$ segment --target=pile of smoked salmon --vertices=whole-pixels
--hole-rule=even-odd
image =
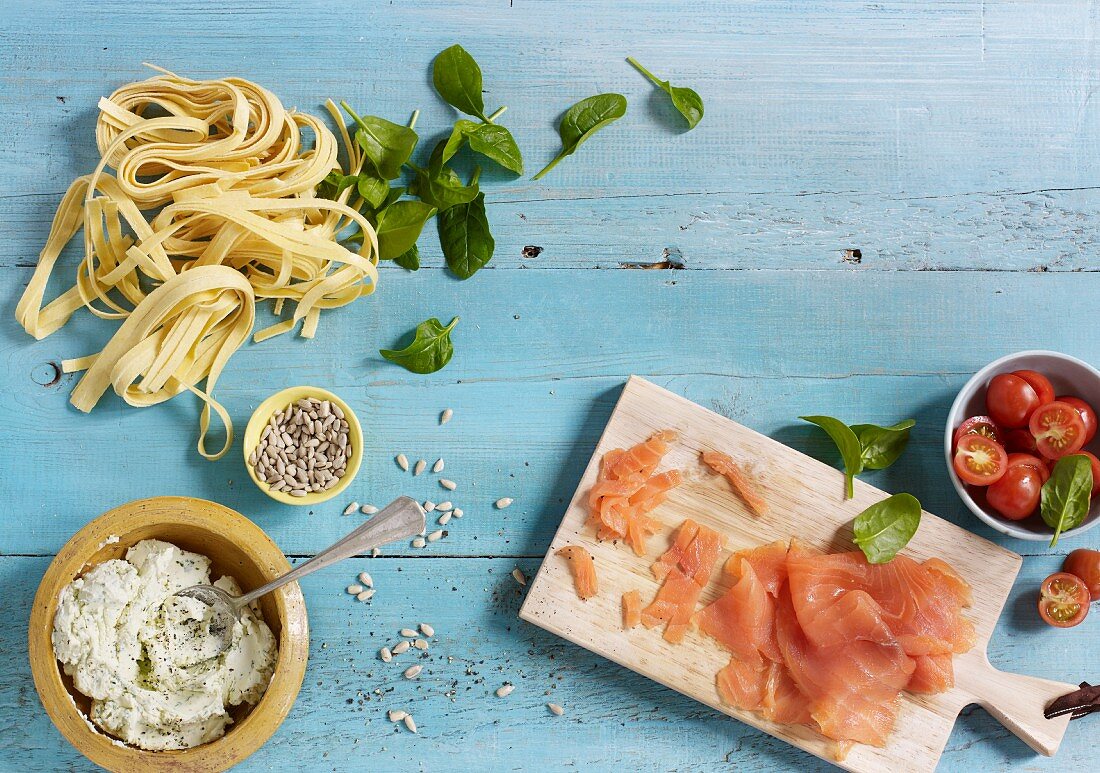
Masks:
[[[661,585],[651,603],[645,604],[640,590],[628,590],[622,597],[623,628],[663,626],[664,639],[678,644],[693,627],[730,651],[730,662],[716,674],[716,687],[723,702],[782,724],[806,724],[837,742],[835,756],[841,760],[854,742],[883,747],[899,713],[901,691],[928,694],[942,692],[954,686],[953,656],[970,650],[976,633],[961,611],[972,603],[970,586],[947,564],[935,558],[921,563],[900,554],[887,564],[869,564],[861,551],[824,555],[794,540],[732,553],[724,565],[725,593],[701,610],[697,604],[724,547],[722,535],[689,519],[678,527],[667,550],[650,568]],[[680,471],[655,472],[676,434],[665,431],[632,448],[608,451],[589,499],[590,519],[599,539],[622,539],[640,555],[645,555],[647,538],[657,532],[660,524],[648,514],[684,479]],[[754,515],[766,515],[767,507],[751,478],[726,454],[706,451],[701,460],[715,472],[726,476]],[[566,554],[572,564],[579,594],[586,599],[597,592],[595,568],[583,547]]]

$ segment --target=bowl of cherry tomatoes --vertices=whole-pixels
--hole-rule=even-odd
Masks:
[[[950,409],[945,432],[945,451],[949,475],[957,492],[970,511],[999,532],[1025,540],[1050,540],[1054,530],[1039,517],[1042,487],[1059,459],[1073,455],[1085,455],[1091,460],[1093,487],[1088,514],[1080,525],[1064,533],[1070,537],[1100,523],[1100,442],[1096,409],[1100,407],[1100,371],[1082,360],[1055,351],[1023,351],[996,360],[977,372],[960,391]]]

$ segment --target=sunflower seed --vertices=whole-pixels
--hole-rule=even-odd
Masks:
[[[427,499],[423,504],[423,509],[427,512],[431,512],[437,510],[437,505],[433,502]]]
[[[418,664],[410,667],[404,671],[404,675],[406,679],[414,679],[418,677],[422,670],[422,666]]]
[[[411,543],[413,548],[421,548],[425,547],[426,543],[424,537],[416,537]]]
[[[432,471],[433,473],[437,473],[442,472],[445,466],[444,461],[441,457],[433,464]]]
[[[502,698],[506,697],[511,694],[514,689],[514,684],[506,683],[496,690],[495,693],[497,697]]]
[[[404,628],[399,631],[399,635],[403,637],[410,638],[415,638],[419,636],[419,632],[417,630],[408,628]]]
[[[381,660],[385,662],[390,662],[392,659],[392,654],[391,650],[387,647],[382,647],[379,653]]]
[[[454,481],[447,479],[440,479],[439,484],[445,489],[452,491],[456,489],[457,485]]]
[[[428,637],[432,637],[435,635],[435,631],[433,627],[426,623],[420,623],[418,627],[423,634]]]
[[[400,710],[390,710],[387,715],[390,722],[394,722],[403,721],[408,715],[406,711]]]
[[[446,424],[452,417],[453,413],[452,409],[448,408],[441,413],[439,421],[440,425]]]
[[[522,586],[527,586],[527,579],[523,572],[517,567],[512,571],[512,575],[515,580]]]
[[[498,509],[504,509],[508,507],[513,503],[513,499],[508,497],[503,498],[499,499],[495,502],[495,507]]]
[[[426,460],[421,459],[416,462],[413,472],[414,476],[418,476],[425,470],[426,466]]]
[[[372,505],[363,505],[360,509],[360,513],[367,515],[372,515],[378,513],[378,508]]]
[[[455,508],[453,511],[453,516],[456,518],[462,518],[465,512],[460,508]]]
[[[554,715],[560,716],[564,713],[564,709],[560,705],[552,703],[546,703],[547,707]]]
[[[414,733],[417,733],[417,727],[415,721],[411,715],[406,715],[403,719],[404,723],[408,730]]]
[[[452,515],[453,514],[449,511],[442,514],[437,521],[439,525],[446,525],[451,519]]]
[[[377,557],[382,554],[381,553],[381,549],[376,547],[372,549],[372,554],[371,552],[372,557]]]
[[[346,591],[350,595],[355,595],[362,592],[364,589],[363,585],[354,584],[347,586]]]
[[[429,649],[429,644],[426,640],[422,639],[418,639],[412,642],[412,646],[420,650],[425,651]]]
[[[409,649],[410,645],[408,641],[403,640],[398,643],[392,648],[392,653],[396,655],[401,654],[405,652]]]
[[[358,593],[356,597],[358,601],[366,601],[370,599],[375,593],[375,589],[366,589],[359,593]]]
[[[344,509],[343,514],[345,516],[351,515],[353,513],[359,508],[359,503],[354,501],[353,501]]]
[[[369,588],[373,588],[374,586],[373,580],[370,574],[364,571],[359,574],[357,579],[365,586]]]
[[[409,467],[408,460],[404,453],[400,453],[394,458],[397,464],[403,471],[408,471]]]
[[[436,505],[436,509],[440,511],[444,511],[453,509],[453,505],[450,501],[446,501]]]
[[[426,538],[428,542],[434,542],[440,539],[444,536],[444,531],[440,529],[441,530],[436,530],[428,534]]]

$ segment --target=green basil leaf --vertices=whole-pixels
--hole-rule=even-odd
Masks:
[[[488,122],[484,112],[483,85],[481,69],[473,58],[462,46],[455,44],[441,52],[435,59],[433,65],[433,82],[437,91],[443,99],[460,111],[478,117],[483,121]]]
[[[400,177],[402,165],[407,162],[416,146],[418,139],[416,132],[409,128],[375,116],[355,117],[359,127],[355,134],[355,139],[383,178],[389,180]]]
[[[471,150],[495,162],[506,169],[517,174],[523,174],[523,163],[521,153],[512,135],[508,129],[502,126],[494,124],[481,124],[464,131]]]
[[[453,346],[449,336],[459,319],[456,315],[445,328],[436,318],[431,318],[419,324],[416,329],[413,342],[402,350],[380,350],[381,356],[415,373],[424,374],[433,373],[443,368],[450,360],[453,354]]]
[[[387,181],[368,173],[361,173],[357,179],[357,192],[373,209],[380,209],[388,196],[390,189]]]
[[[845,486],[846,498],[851,498],[854,494],[853,480],[855,476],[861,473],[863,469],[862,454],[862,447],[858,438],[851,428],[836,418],[825,416],[801,416],[800,418],[816,425],[823,429],[833,440],[841,454],[845,467]]]
[[[420,265],[420,256],[418,248],[415,243],[409,250],[394,258],[395,264],[410,271],[415,271],[419,269]]]
[[[385,198],[377,208],[379,211],[384,210],[397,201],[406,193],[406,188],[403,186],[390,187]]]
[[[921,518],[921,505],[915,497],[906,493],[898,493],[871,506],[858,515],[853,522],[854,542],[862,551],[870,564],[882,564],[891,561],[901,549],[906,546],[918,529]]]
[[[861,446],[861,456],[864,469],[882,469],[890,466],[898,459],[908,443],[911,428],[915,425],[915,420],[910,419],[888,427],[884,427],[872,424],[861,424],[851,425],[850,429],[856,434]]]
[[[429,164],[429,170],[437,174],[443,167],[459,150],[466,141],[468,131],[475,128],[480,124],[464,119],[459,119],[455,123],[451,133],[447,140],[438,142],[433,150]]]
[[[624,96],[613,93],[592,96],[580,101],[567,110],[560,123],[559,130],[563,147],[557,156],[545,167],[535,175],[533,179],[540,179],[552,169],[563,159],[572,154],[586,141],[599,130],[624,116],[628,105]]]
[[[704,109],[702,100],[698,93],[689,88],[672,86],[669,81],[660,79],[644,67],[632,57],[628,57],[627,61],[637,69],[651,81],[668,94],[675,108],[684,117],[688,124],[688,130],[693,129],[703,118]]]
[[[1079,454],[1062,457],[1056,462],[1049,478],[1041,488],[1040,513],[1043,521],[1055,531],[1049,547],[1055,547],[1062,532],[1079,527],[1089,513],[1093,480],[1090,458]]]
[[[461,279],[469,278],[491,260],[495,246],[489,227],[484,202],[484,194],[479,192],[472,202],[456,205],[440,213],[438,220],[440,244],[448,266]]]
[[[436,171],[414,167],[416,174],[416,195],[422,200],[437,208],[438,212],[444,212],[454,206],[471,202],[480,193],[476,180],[467,185],[463,183],[454,171],[447,167],[443,167]]]
[[[412,200],[396,201],[378,214],[377,236],[379,245],[379,258],[383,260],[395,259],[405,253],[415,245],[427,220],[436,213],[436,208],[423,202]]]
[[[354,175],[344,175],[339,169],[334,169],[317,185],[317,196],[324,199],[333,200],[337,199],[341,192],[345,189],[357,183],[357,177]]]

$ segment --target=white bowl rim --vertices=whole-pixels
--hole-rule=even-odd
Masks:
[[[966,507],[983,522],[1005,535],[1029,541],[1049,541],[1052,535],[1046,535],[1022,529],[1007,521],[994,517],[974,501],[953,469],[953,440],[959,414],[964,402],[963,395],[968,401],[974,390],[975,383],[983,383],[987,378],[1012,361],[1026,357],[1047,357],[1072,363],[1090,372],[1100,383],[1100,370],[1077,357],[1052,350],[1033,349],[1020,351],[1003,356],[991,362],[976,372],[959,390],[948,412],[945,426],[944,447],[947,470],[956,492]],[[1075,537],[1100,523],[1100,517],[1093,516],[1071,532]]]

